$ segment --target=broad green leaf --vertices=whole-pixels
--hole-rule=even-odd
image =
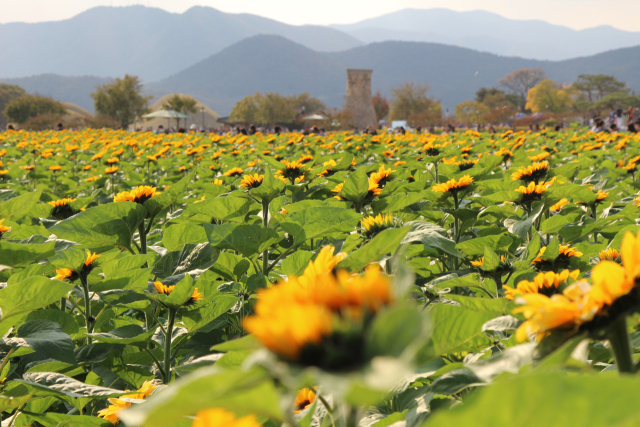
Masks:
[[[551,240],[551,241],[546,247],[545,251],[541,257],[541,258],[546,260],[549,261],[554,261],[559,255],[559,239],[555,238]]]
[[[55,275],[55,269],[52,265],[47,263],[41,264],[33,264],[16,273],[12,274],[9,278],[7,282],[9,286],[35,276],[40,276],[49,277]]]
[[[365,167],[361,167],[349,175],[340,193],[340,197],[350,201],[356,204],[359,204],[367,197],[369,185]]]
[[[556,373],[517,377],[485,387],[477,391],[478,395],[473,399],[448,411],[439,411],[423,426],[442,427],[472,425],[476,427],[509,427],[570,426],[591,427],[614,426],[632,426],[640,423],[640,410],[632,398],[640,392],[640,383],[629,377],[584,375],[576,376],[561,375]],[[535,402],[535,406],[524,402]]]
[[[190,275],[187,274],[177,283],[171,292],[167,295],[159,293],[154,289],[153,293],[147,292],[147,296],[160,302],[167,307],[177,310],[183,306],[191,297],[194,291],[194,282]]]
[[[484,261],[481,269],[485,271],[495,271],[499,267],[500,261],[500,257],[488,246],[484,246],[484,253],[483,257]]]
[[[149,216],[153,217],[172,204],[180,197],[189,183],[193,178],[196,172],[195,167],[194,170],[179,181],[171,186],[168,190],[157,196],[147,200],[144,204],[144,208],[149,212]]]
[[[25,411],[24,414],[46,427],[85,427],[83,426],[109,427],[113,425],[112,423],[101,418],[89,416],[60,414],[60,413],[49,412],[40,414]]]
[[[545,206],[544,202],[538,202],[533,204],[533,208],[531,214],[527,218],[513,222],[507,227],[509,232],[518,236],[525,240],[534,222],[542,212]],[[506,220],[504,225],[507,225]]]
[[[56,280],[53,280],[37,276],[39,277],[33,277],[0,290],[0,308],[2,311],[2,319],[0,323],[9,322],[11,318],[19,315],[23,315],[58,301],[63,297],[66,297],[68,293],[75,285]]]
[[[57,323],[47,320],[32,320],[23,324],[18,328],[17,335],[19,339],[23,340],[32,348],[46,359],[52,359],[74,365],[76,364],[74,352],[75,347],[69,335],[65,333]]]
[[[373,214],[397,212],[413,204],[423,200],[422,193],[403,193],[401,194],[396,194],[373,202],[371,206],[373,210]]]
[[[28,214],[31,209],[37,204],[43,191],[39,190],[37,191],[31,192],[12,198],[5,202],[0,204],[0,218],[9,219],[18,219]]]
[[[296,251],[291,255],[284,259],[281,265],[281,270],[285,275],[292,276],[300,276],[304,271],[313,257],[313,253],[306,251]]]
[[[143,269],[139,266],[135,269],[127,270],[126,268],[122,268],[122,272],[113,275],[104,280],[97,283],[91,283],[90,286],[92,291],[101,292],[118,289],[122,289],[137,290],[138,292],[147,288],[147,284],[151,269],[147,268]],[[146,255],[137,255],[130,258],[136,258],[136,263],[145,259]]]
[[[261,185],[257,188],[251,189],[250,194],[260,199],[264,203],[269,203],[275,198],[279,196],[286,187],[285,183],[279,180],[274,178],[270,168],[267,167],[265,171],[263,180]]]
[[[488,236],[467,240],[456,245],[456,249],[468,256],[483,256],[485,247],[491,248],[494,252],[503,254],[509,252],[509,247],[513,241],[511,237],[500,235],[491,235],[493,236]]]
[[[162,241],[165,248],[171,252],[181,250],[186,243],[202,243],[207,241],[207,236],[202,226],[186,222],[187,223],[180,223],[171,225],[163,231],[163,237]]]
[[[70,218],[62,221],[53,226],[50,231],[59,237],[79,243],[84,247],[92,249],[107,248],[115,246],[131,250],[131,239],[138,226],[144,219],[147,212],[143,206],[132,202],[118,202],[93,207]]]
[[[60,267],[69,268],[79,273],[83,265],[87,258],[87,253],[85,251],[71,247],[66,249],[67,250],[57,252],[54,256],[49,258],[49,262],[56,267]]]
[[[460,258],[464,257],[456,248],[456,243],[452,240],[448,239],[439,234],[445,230],[433,223],[418,221],[414,222],[408,223],[405,225],[411,225],[411,229],[402,242],[403,244],[406,243],[420,242],[426,247],[435,247],[450,255]]]
[[[182,315],[182,321],[189,331],[191,333],[204,327],[212,322],[225,313],[238,302],[238,298],[230,295],[218,295],[212,303],[197,309],[185,311]]]
[[[378,314],[372,324],[366,338],[366,350],[369,357],[382,356],[399,357],[410,347],[416,343],[425,341],[427,328],[427,321],[425,316],[414,308],[399,307],[386,310]]]
[[[220,225],[204,224],[204,229],[211,245],[221,249],[231,249],[247,257],[263,252],[271,246],[279,237],[278,233],[273,229],[265,227],[259,224],[224,224]]]
[[[162,279],[168,277],[191,272],[198,270],[206,270],[216,263],[218,252],[213,246],[208,243],[202,243],[198,244],[188,243],[181,250],[173,252],[169,252],[157,261],[153,267],[152,273]]]
[[[109,261],[102,265],[102,270],[106,278],[112,278],[112,276],[119,276],[130,271],[140,269],[146,262],[150,262],[154,257],[151,255],[137,254],[139,255],[131,255]]]
[[[62,374],[49,372],[28,372],[23,375],[23,380],[15,380],[25,384],[33,390],[34,395],[39,396],[63,396],[75,398],[92,397],[98,398],[117,397],[125,393],[125,391],[92,385],[86,384]]]
[[[151,338],[155,331],[149,331],[145,332],[143,328],[137,325],[129,325],[114,329],[107,333],[98,333],[86,334],[91,337],[96,341],[111,344],[116,344],[131,345],[139,347],[146,348]]]
[[[345,259],[338,264],[337,268],[344,268],[351,271],[360,271],[372,262],[376,262],[382,257],[388,254],[392,254],[397,248],[403,240],[409,231],[411,227],[403,227],[384,230],[375,236],[371,241],[367,243],[359,249],[352,253]]]
[[[259,369],[227,371],[221,371],[213,367],[206,367],[186,376],[174,384],[171,392],[159,393],[152,395],[142,403],[134,406],[118,414],[121,419],[128,425],[137,426],[171,427],[185,416],[192,415],[202,409],[213,407],[222,407],[241,415],[251,413],[279,420],[283,419],[279,395],[271,379],[264,371]]]
[[[0,265],[16,268],[19,267],[26,267],[51,256],[55,255],[55,242],[53,241],[47,243],[37,244],[23,244],[5,241],[0,241]]]
[[[282,229],[294,237],[296,244],[300,244],[309,239],[315,239],[322,237],[329,236],[336,233],[352,231],[361,219],[361,215],[351,210],[333,207],[320,207],[316,208],[307,208],[291,214],[281,224]]]
[[[219,220],[237,222],[243,222],[246,214],[255,209],[259,210],[260,206],[251,199],[237,197],[227,196],[225,197],[219,197],[191,205],[187,209],[188,212],[202,214]]]
[[[67,335],[72,335],[79,333],[79,326],[74,316],[66,312],[64,312],[58,309],[43,309],[39,310],[33,311],[27,315],[26,319],[27,321],[38,320],[46,320],[57,323]]]

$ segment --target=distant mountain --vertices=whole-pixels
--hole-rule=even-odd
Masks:
[[[415,41],[448,44],[501,55],[543,60],[561,60],[591,55],[615,49],[640,45],[640,32],[631,32],[616,29],[610,26],[601,26],[579,31],[538,20],[512,20],[487,11],[477,11],[461,12],[435,8],[433,9],[406,9],[347,25],[331,25],[330,27],[346,32],[366,43],[386,41]]]
[[[542,67],[551,79],[564,83],[572,83],[579,74],[607,74],[615,76],[636,91],[640,90],[640,47],[621,49],[589,57],[553,62],[500,56],[442,44],[410,42],[392,42],[374,43],[342,52],[326,53],[316,52],[278,36],[255,36],[238,43],[166,79],[145,86],[145,90],[156,96],[174,92],[191,94],[222,115],[228,114],[239,99],[256,91],[292,94],[307,92],[321,99],[330,107],[341,107],[346,89],[346,68],[365,68],[373,70],[372,83],[373,90],[388,95],[390,89],[406,81],[427,83],[435,97],[441,100],[444,106],[451,109],[464,100],[472,99],[479,88],[496,86],[500,78],[517,69],[532,67]]]
[[[338,30],[320,26],[293,26],[255,15],[224,13],[210,7],[194,7],[181,14],[173,14],[160,9],[141,6],[122,7],[95,7],[68,20],[37,23],[14,23],[0,24],[0,43],[3,59],[0,63],[0,78],[11,78],[48,73],[67,75],[121,76],[126,73],[137,75],[144,81],[153,81],[169,76],[245,38],[259,34],[277,34],[318,51],[336,51],[349,49],[362,44],[357,39]]]
[[[519,68],[542,67],[550,78],[562,83],[572,83],[579,74],[606,74],[614,76],[636,91],[640,91],[640,47],[626,48],[586,57],[562,61],[542,61],[500,56],[442,44],[411,42],[390,42],[374,43],[341,52],[317,52],[279,36],[259,35],[241,41],[165,79],[144,85],[144,90],[157,98],[170,93],[182,93],[191,95],[221,115],[228,115],[237,101],[256,92],[273,92],[288,95],[307,92],[325,102],[328,107],[342,107],[346,90],[346,68],[372,68],[372,89],[389,97],[390,89],[406,81],[426,83],[431,87],[430,93],[442,102],[443,106],[451,110],[459,103],[475,97],[475,93],[479,88],[496,86],[500,78]],[[96,85],[108,80],[91,77],[65,77],[46,75],[20,79],[0,79],[0,81],[20,85],[30,92],[37,91],[64,101],[72,102],[88,110],[92,110],[93,104],[89,95]]]

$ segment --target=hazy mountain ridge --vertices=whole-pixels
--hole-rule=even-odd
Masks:
[[[329,26],[350,34],[366,43],[390,40],[411,41],[420,41],[449,44],[502,55],[544,60],[561,60],[592,55],[610,50],[640,45],[640,32],[623,31],[610,26],[602,26],[581,30],[577,30],[539,20],[515,20],[506,18],[494,13],[480,10],[465,12],[459,12],[435,7],[434,9],[406,9],[351,24]]]
[[[48,73],[64,75],[93,75],[101,77],[118,76],[127,73],[137,75],[144,81],[153,81],[169,76],[239,41],[257,34],[278,34],[318,51],[337,51],[359,46],[361,42],[343,32],[323,26],[292,26],[273,20],[249,14],[228,14],[209,7],[194,7],[181,14],[173,14],[160,9],[141,6],[115,7],[101,7],[90,9],[68,20],[32,24],[20,23],[0,24],[0,39],[5,60],[0,61],[0,78],[11,78]]]

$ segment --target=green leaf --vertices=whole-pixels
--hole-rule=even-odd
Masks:
[[[631,426],[640,424],[640,410],[633,402],[632,397],[640,393],[640,384],[632,378],[612,376],[596,376],[589,375],[571,376],[555,374],[519,376],[506,381],[501,381],[477,391],[478,395],[473,399],[448,411],[437,411],[428,421],[428,427],[470,426],[479,427],[508,427],[571,426],[590,427],[613,426]],[[536,402],[528,405],[524,402]]]
[[[398,307],[386,310],[378,314],[375,318],[366,338],[366,350],[369,357],[382,356],[400,357],[407,349],[417,342],[422,342],[426,339],[427,324],[426,317],[414,308]]]
[[[82,427],[86,426],[109,427],[113,425],[110,422],[100,418],[89,416],[71,415],[49,412],[40,414],[24,411],[23,413],[39,423],[46,427]]]
[[[250,194],[260,199],[264,203],[269,203],[275,198],[279,196],[286,187],[285,183],[279,180],[274,178],[270,168],[266,167],[265,170],[264,177],[262,183],[259,187],[255,188],[250,191]]]
[[[243,222],[246,215],[251,211],[255,209],[260,209],[259,205],[251,199],[237,197],[228,196],[224,197],[219,197],[191,205],[187,208],[187,212],[202,214],[219,220],[237,222]]]
[[[532,226],[534,222],[542,212],[544,208],[545,204],[542,202],[538,202],[533,204],[533,208],[531,214],[525,219],[513,222],[512,224],[507,227],[509,232],[518,236],[525,240],[527,239],[527,235]]]
[[[624,237],[627,233],[632,233],[635,237],[640,230],[640,227],[636,225],[629,225],[619,231],[611,242],[609,247],[617,249],[621,248],[622,241]]]
[[[17,335],[18,338],[25,341],[29,346],[46,359],[48,358],[75,365],[76,363],[74,352],[75,347],[69,335],[65,333],[57,323],[47,320],[32,320],[23,324],[18,328]]]
[[[119,390],[87,384],[62,374],[49,372],[25,372],[22,380],[15,380],[25,384],[34,391],[34,395],[39,396],[63,396],[75,398],[93,397],[98,398],[117,397],[127,392]]]
[[[102,265],[102,270],[106,278],[110,278],[113,276],[120,276],[124,273],[134,270],[140,269],[146,262],[150,262],[155,257],[152,255],[137,254],[139,255],[129,255],[122,258],[111,260]]]
[[[220,371],[212,367],[206,367],[184,377],[180,381],[173,384],[171,392],[159,393],[152,395],[142,403],[134,406],[118,414],[126,425],[139,426],[168,427],[173,426],[185,416],[192,415],[202,409],[213,407],[222,407],[241,415],[250,413],[279,420],[283,419],[279,395],[272,380],[265,371],[259,369],[224,371]]]
[[[174,224],[170,226],[163,231],[163,237],[162,241],[165,248],[171,252],[181,250],[186,243],[203,243],[207,241],[207,236],[202,226],[201,226],[186,222],[184,223]]]
[[[100,342],[111,344],[115,344],[130,345],[138,347],[146,348],[151,338],[155,332],[154,330],[145,332],[143,328],[137,325],[127,325],[112,330],[107,333],[97,333],[87,334],[87,335]]]
[[[541,258],[546,260],[549,261],[554,261],[559,255],[559,239],[555,238],[551,240],[551,241],[546,247],[545,251]]]
[[[154,290],[154,293],[147,293],[147,296],[160,302],[164,305],[172,309],[177,310],[183,306],[191,297],[195,288],[193,280],[190,275],[187,274],[177,283],[169,295],[161,294]]]
[[[361,219],[361,215],[352,210],[333,207],[319,207],[315,208],[307,208],[291,214],[280,224],[284,231],[295,237],[296,244],[300,244],[309,239],[316,239],[322,237],[329,236],[336,233],[352,231]]]
[[[168,190],[157,196],[145,201],[144,206],[148,212],[150,217],[154,217],[164,209],[168,207],[176,201],[182,194],[189,183],[193,178],[196,172],[195,167],[194,170],[179,181],[171,186]]]
[[[0,308],[2,311],[2,319],[0,323],[8,322],[13,317],[22,315],[56,302],[67,295],[74,285],[59,281],[37,276],[33,277],[0,290]]]
[[[274,230],[263,226],[259,224],[224,224],[220,225],[204,224],[204,229],[211,245],[221,249],[229,249],[234,250],[247,257],[263,252],[271,246],[279,237],[278,233]]]
[[[456,248],[468,256],[479,256],[484,255],[486,246],[498,253],[509,253],[509,247],[513,241],[512,237],[501,235],[492,235],[483,237],[471,239],[457,244]]]
[[[54,256],[49,258],[49,262],[53,265],[57,267],[62,267],[69,268],[79,273],[87,258],[86,252],[72,247],[65,250],[57,252]]]
[[[38,191],[30,192],[10,199],[6,202],[0,204],[0,218],[9,219],[18,219],[28,214],[31,209],[37,204],[43,191],[39,190]]]
[[[195,270],[206,270],[215,264],[218,256],[218,252],[213,246],[208,243],[192,244],[193,243],[185,244],[181,251],[169,252],[156,262],[153,268],[152,273],[160,278],[165,278],[181,274],[186,274]]]
[[[23,244],[5,241],[0,241],[0,265],[16,268],[19,267],[26,267],[36,263],[39,261],[55,255],[55,241],[51,241],[47,243],[37,244]]]
[[[281,270],[285,275],[292,276],[300,276],[304,271],[309,264],[312,259],[314,254],[308,251],[296,251],[291,255],[283,260],[281,266]]]
[[[93,207],[70,218],[62,221],[53,226],[50,231],[59,237],[79,243],[85,247],[90,249],[107,248],[115,246],[131,250],[131,240],[133,235],[137,230],[138,225],[143,221],[147,213],[144,207],[136,203],[130,202],[118,202]]]
[[[483,264],[481,268],[484,271],[496,271],[500,264],[500,257],[488,246],[484,246],[484,260]]]
[[[339,263],[337,267],[346,269],[352,271],[360,271],[371,263],[377,261],[382,257],[395,251],[412,227],[404,227],[402,228],[395,228],[384,230],[378,234],[369,242],[351,254],[345,259]]]
[[[421,221],[415,221],[405,224],[407,225],[411,225],[411,230],[405,237],[402,243],[420,242],[426,247],[434,247],[439,249],[448,254],[459,258],[463,258],[463,255],[456,249],[456,245],[454,241],[443,237],[440,233],[445,230],[435,224]]]
[[[212,322],[225,313],[238,302],[238,298],[230,295],[220,295],[215,298],[213,303],[197,309],[185,311],[182,315],[182,321],[190,333],[192,333],[204,327]]]
[[[409,193],[407,194],[403,193],[401,194],[396,194],[373,202],[371,206],[373,210],[373,214],[397,212],[413,204],[423,200],[423,195],[420,193]]]
[[[341,198],[348,200],[356,204],[360,204],[366,197],[368,193],[368,178],[366,172],[366,167],[360,167],[354,172],[350,174],[339,194]]]
[[[46,320],[57,323],[67,335],[72,335],[79,333],[79,326],[75,318],[67,312],[64,312],[58,309],[43,309],[41,310],[33,311],[27,315],[26,319],[27,321],[38,320]]]

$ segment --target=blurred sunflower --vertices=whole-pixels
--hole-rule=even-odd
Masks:
[[[169,296],[174,289],[176,285],[168,286],[159,281],[155,281],[153,284],[158,293]],[[203,300],[203,295],[199,291],[197,287],[195,287],[190,299],[183,305],[187,306],[192,305],[199,301]]]
[[[64,198],[54,201],[50,201],[47,203],[53,207],[51,216],[57,219],[62,220],[66,219],[74,215],[79,212],[73,210],[73,209],[69,204],[77,200],[73,198]]]
[[[361,220],[361,225],[365,230],[364,234],[369,238],[374,236],[380,232],[386,229],[390,228],[394,226],[394,222],[393,217],[389,214],[383,216],[381,213],[376,216],[367,216]]]
[[[119,421],[118,414],[121,410],[128,408],[132,404],[131,402],[122,400],[123,399],[145,399],[155,390],[156,386],[150,381],[145,381],[137,392],[123,395],[119,398],[109,398],[108,400],[110,404],[107,408],[98,411],[98,417],[103,418],[115,425]]]
[[[264,178],[264,175],[260,175],[256,173],[253,176],[249,175],[244,175],[244,176],[240,184],[240,187],[251,189],[259,187],[261,185]]]
[[[243,171],[242,169],[238,167],[235,167],[227,171],[222,175],[224,176],[228,176],[233,177],[242,175]]]
[[[526,167],[522,167],[516,172],[512,173],[511,178],[514,181],[518,180],[522,180],[528,183],[533,182],[536,184],[542,179],[546,176],[549,170],[549,166],[548,162],[544,161],[545,162],[537,162],[530,166]]]
[[[444,183],[434,185],[432,188],[435,192],[456,194],[470,186],[473,182],[473,178],[469,175],[465,175],[458,180],[452,179]]]
[[[297,392],[294,403],[294,413],[297,414],[303,411],[310,406],[314,402],[316,398],[316,393],[314,389],[308,388],[303,388]]]
[[[140,204],[144,204],[148,200],[159,195],[161,193],[157,192],[157,187],[145,186],[139,186],[130,191],[126,191],[118,193],[114,198],[114,202],[131,201]]]
[[[196,415],[190,427],[262,427],[262,424],[259,423],[255,415],[249,415],[239,418],[233,413],[221,408],[209,408],[211,409],[200,410]]]

